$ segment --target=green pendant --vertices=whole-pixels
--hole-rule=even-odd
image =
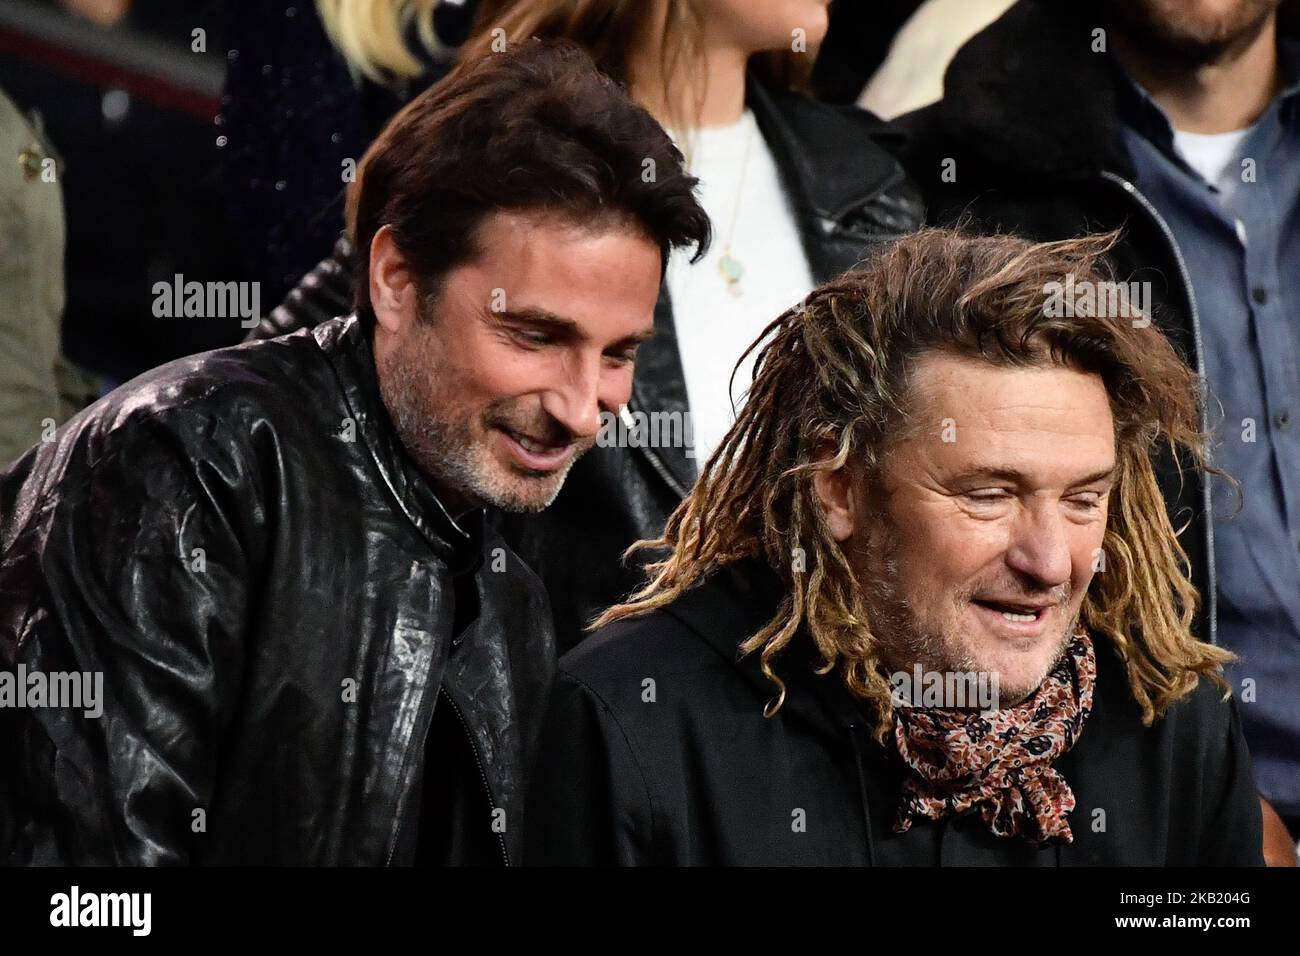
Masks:
[[[738,282],[742,277],[744,273],[744,268],[742,264],[728,253],[724,253],[719,262],[719,269],[724,278],[729,282]]]

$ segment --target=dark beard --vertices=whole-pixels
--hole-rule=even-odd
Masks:
[[[1257,39],[1279,7],[1281,0],[1242,0],[1234,11],[1211,24],[1174,20],[1153,0],[1102,0],[1109,24],[1121,33],[1145,58],[1171,68],[1193,70],[1221,61],[1230,54],[1244,49]]]

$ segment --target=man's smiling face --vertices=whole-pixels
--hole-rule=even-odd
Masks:
[[[932,671],[981,671],[998,674],[1003,707],[1032,694],[1059,659],[1074,630],[1103,542],[1115,464],[1115,431],[1106,389],[1099,377],[1060,366],[1010,368],[940,353],[919,359],[910,384],[913,431],[890,451],[875,491],[859,488],[858,520],[849,547],[873,608],[873,623],[890,667],[909,670],[917,663]]]
[[[577,225],[537,215],[497,211],[486,219],[476,234],[477,256],[449,272],[435,296],[421,297],[390,237],[382,230],[372,245],[372,294],[377,320],[375,352],[383,398],[405,447],[457,510],[486,505],[510,511],[539,511],[555,500],[574,461],[595,442],[602,411],[615,411],[630,399],[634,359],[638,346],[651,335],[661,272],[661,252],[654,242],[622,220]]]

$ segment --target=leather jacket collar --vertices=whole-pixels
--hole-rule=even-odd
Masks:
[[[921,215],[920,197],[912,210],[902,209],[896,222],[873,222],[867,231],[857,214],[887,191],[905,184],[906,174],[885,147],[902,137],[898,132],[869,113],[855,107],[833,107],[792,92],[771,90],[752,78],[747,88],[747,102],[780,171],[782,182],[791,199],[814,281],[820,284],[850,268],[859,260],[863,241],[893,238],[916,228],[916,222],[906,214]]]
[[[402,447],[379,391],[370,336],[363,330],[356,315],[329,320],[310,331],[333,366],[353,420],[341,422],[338,439],[363,441],[385,484],[407,517],[425,538],[454,576],[475,571],[482,561],[484,510],[474,509],[459,522],[452,518],[426,479]]]

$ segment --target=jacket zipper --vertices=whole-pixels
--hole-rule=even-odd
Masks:
[[[440,693],[450,705],[452,710],[456,715],[466,735],[466,741],[473,756],[487,798],[490,812],[498,809],[482,763],[475,745],[467,722],[464,718],[462,712],[450,695],[444,690],[440,688]],[[508,867],[511,865],[505,839],[503,833],[497,832],[496,835],[501,851],[504,865]]]
[[[466,741],[474,758],[484,790],[488,797],[490,811],[497,809],[486,774],[471,735],[468,725],[461,711],[449,694],[440,687],[435,697],[440,696],[446,700],[455,714],[466,735]],[[404,826],[404,813],[406,798],[409,793],[409,787],[399,800],[396,816],[396,823],[385,865],[391,866]],[[507,848],[503,834],[496,833],[505,867],[511,865]]]
[[[1174,255],[1189,302],[1197,371],[1204,392],[1199,403],[1202,432],[1209,436],[1208,397],[1208,380],[1206,374],[1203,342],[1194,291],[1186,264],[1172,231],[1157,209],[1129,180],[1106,170],[1101,170],[1102,178],[1115,184],[1134,197],[1160,229]],[[1202,497],[1205,516],[1207,555],[1207,588],[1206,603],[1209,631],[1209,643],[1217,646],[1217,577],[1215,563],[1213,517],[1209,479],[1202,477]]]

